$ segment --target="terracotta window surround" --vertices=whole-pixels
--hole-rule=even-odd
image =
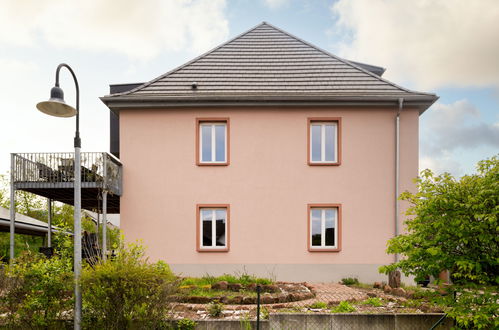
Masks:
[[[197,252],[229,252],[230,248],[230,204],[197,204],[196,207],[196,248]],[[201,247],[201,239],[200,235],[201,223],[201,218],[200,211],[204,208],[211,208],[226,209],[226,246],[219,248],[205,248]]]
[[[341,204],[308,204],[307,211],[307,247],[309,252],[341,252],[342,234],[342,211]],[[337,240],[335,248],[315,248],[311,246],[311,208],[337,208]]]
[[[196,164],[199,166],[226,166],[230,165],[230,118],[212,117],[214,118],[196,118],[196,123],[195,127],[196,131],[196,141],[195,145],[196,151],[195,150],[196,156]],[[201,143],[200,142],[200,123],[226,123],[226,162],[201,162],[200,147]]]
[[[341,117],[309,117],[307,121],[307,161],[309,166],[337,166],[341,165],[341,160],[342,152],[341,144],[342,140],[341,138],[342,134],[342,130]],[[337,157],[336,162],[311,162],[311,124],[315,122],[335,122],[337,125]]]

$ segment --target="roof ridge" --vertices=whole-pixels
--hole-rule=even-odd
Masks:
[[[244,32],[215,47],[208,51],[181,65],[143,84],[133,89],[124,92],[108,95],[111,96],[116,96],[127,95],[135,92],[146,87],[159,80],[191,64],[201,58],[206,56],[223,47],[229,43],[247,34],[261,26],[266,25],[272,26],[264,21],[263,22]]]
[[[293,38],[319,51],[340,61],[341,62],[351,66],[379,80],[386,83],[391,85],[403,91],[411,93],[429,95],[437,95],[433,93],[419,92],[408,89],[401,86],[383,78],[356,65],[347,60],[337,56],[321,48],[302,39],[271,24],[264,22],[258,26],[265,24],[279,31],[280,32],[285,34],[292,38]]]

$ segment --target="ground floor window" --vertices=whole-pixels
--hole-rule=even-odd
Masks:
[[[225,205],[198,205],[197,210],[197,247],[198,251],[228,251],[229,247],[229,206],[224,204]]]
[[[340,251],[341,233],[341,206],[338,204],[309,204],[308,209],[308,247],[309,251]]]

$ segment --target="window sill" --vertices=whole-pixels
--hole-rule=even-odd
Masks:
[[[197,166],[228,166],[229,164],[228,162],[224,163],[203,163],[199,162],[198,161]]]
[[[311,166],[340,166],[341,164],[341,162],[329,163],[323,162],[325,163],[317,162],[308,162],[308,165]]]
[[[340,252],[341,250],[341,248],[308,248],[308,251],[311,252]]]
[[[198,252],[229,252],[229,248],[216,248],[218,249],[212,248],[213,249],[205,248],[198,248],[197,251]]]

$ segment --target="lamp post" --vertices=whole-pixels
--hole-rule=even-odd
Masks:
[[[79,133],[79,87],[77,79],[72,69],[69,65],[63,63],[58,65],[56,72],[56,78],[55,85],[51,90],[49,101],[44,101],[37,104],[37,108],[42,112],[49,115],[59,117],[71,117],[76,115],[76,128],[74,140],[74,147],[75,151],[74,162],[74,252],[74,271],[75,285],[74,292],[75,296],[74,319],[74,329],[79,330],[81,325],[82,298],[81,294],[80,281],[82,258],[81,235],[81,162],[80,155],[81,141]],[[76,109],[65,103],[63,90],[59,86],[59,73],[62,67],[68,68],[73,78],[76,88]]]

